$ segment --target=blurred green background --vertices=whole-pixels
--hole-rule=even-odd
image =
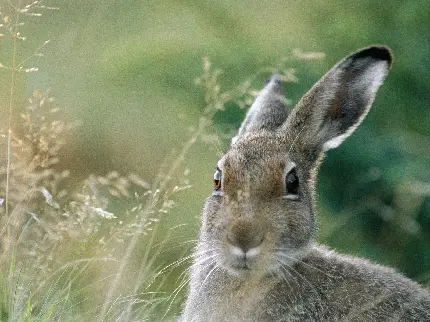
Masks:
[[[37,88],[53,90],[54,95],[70,117],[81,121],[81,125],[62,156],[74,180],[78,181],[91,173],[102,175],[115,169],[125,173],[130,171],[138,173],[149,182],[154,179],[161,161],[187,140],[190,126],[196,125],[205,105],[203,91],[194,85],[194,79],[202,74],[202,56],[208,56],[214,67],[224,70],[220,80],[226,90],[267,67],[274,67],[281,58],[296,50],[325,52],[326,58],[320,61],[291,61],[300,82],[285,84],[286,96],[294,102],[338,60],[353,51],[371,44],[387,44],[395,55],[393,69],[378,93],[372,111],[354,134],[340,148],[329,152],[321,169],[318,187],[319,240],[342,252],[363,256],[394,267],[414,279],[428,285],[430,281],[430,61],[429,15],[430,1],[375,1],[371,0],[323,1],[271,1],[223,0],[217,1],[67,0],[47,1],[43,4],[61,8],[54,11],[44,11],[42,17],[26,17],[22,31],[28,39],[18,47],[19,56],[25,58],[46,40],[52,40],[43,50],[44,56],[31,59],[30,65],[39,67],[38,73],[19,74],[16,98],[18,107]],[[191,189],[179,195],[176,206],[165,218],[164,229],[186,223],[178,232],[178,237],[184,241],[196,238],[201,205],[212,188],[211,179],[216,160],[228,144],[228,138],[239,125],[245,111],[232,104],[227,111],[216,114],[213,131],[221,137],[221,146],[198,144],[187,157]],[[8,70],[1,70],[0,91],[1,115],[7,115],[10,80]],[[0,41],[0,62],[10,62],[11,47]],[[253,85],[260,89],[264,80],[263,74]],[[3,127],[7,121],[5,117],[0,120]]]

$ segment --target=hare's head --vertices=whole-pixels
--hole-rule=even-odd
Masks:
[[[214,178],[215,187],[212,196],[208,198],[203,213],[200,239],[201,251],[212,258],[218,266],[233,274],[247,274],[253,272],[275,272],[282,265],[290,265],[304,256],[314,241],[316,228],[314,188],[317,168],[324,152],[339,145],[360,123],[368,112],[378,88],[388,73],[392,57],[387,47],[368,47],[343,59],[306,93],[290,114],[286,107],[279,76],[273,75],[249,110],[237,136],[233,138],[231,147],[218,163]]]

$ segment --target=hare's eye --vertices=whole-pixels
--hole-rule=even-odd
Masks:
[[[214,184],[214,189],[217,190],[221,189],[221,185],[222,173],[220,169],[218,168],[217,168],[215,173],[214,174],[213,180]]]
[[[296,196],[298,193],[299,184],[299,180],[295,168],[294,168],[290,170],[286,176],[285,180],[285,184],[286,190],[287,195]]]

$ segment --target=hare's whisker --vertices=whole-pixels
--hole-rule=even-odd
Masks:
[[[194,254],[195,257],[199,257],[205,254],[212,252],[216,252],[218,249],[212,247],[203,251],[199,251]]]
[[[219,268],[218,265],[214,264],[213,268],[211,269],[204,279],[199,288],[198,293],[199,295],[201,291],[205,285],[206,282],[210,276],[215,270]]]
[[[181,290],[189,283],[190,279],[188,278],[184,278],[184,279],[180,284],[172,293],[172,295],[166,300],[170,301],[163,318],[165,318],[169,312],[173,304]]]
[[[217,257],[219,255],[217,254],[211,254],[213,255],[206,256],[203,258],[199,258],[199,260],[194,262],[192,265],[193,266],[199,266],[206,262],[207,261]]]
[[[193,255],[189,255],[187,256],[182,258],[178,260],[177,260],[161,269],[156,275],[158,275],[163,274],[166,270],[170,268],[174,268],[179,266],[186,261],[192,259],[193,257]]]
[[[291,255],[288,255],[281,251],[277,251],[276,253],[280,256],[290,259],[296,262],[299,262],[304,265],[321,273],[325,275],[330,278],[333,278],[333,276],[328,273],[323,271],[316,267],[310,264],[305,262],[302,260]]]
[[[295,277],[294,277],[288,269],[291,269],[291,267],[287,264],[282,261],[283,260],[277,259],[277,261],[281,264],[280,267],[283,271],[284,273],[288,274],[291,278],[297,285],[298,287],[302,287],[297,281]],[[282,275],[282,276],[286,277],[283,275]]]

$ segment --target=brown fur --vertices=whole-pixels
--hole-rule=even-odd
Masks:
[[[338,254],[316,243],[315,179],[324,151],[336,147],[357,127],[369,110],[376,92],[389,70],[391,62],[390,51],[384,47],[368,47],[345,58],[332,69],[306,94],[289,115],[286,107],[280,97],[279,76],[272,77],[251,108],[229,150],[217,164],[222,173],[221,186],[207,199],[203,210],[199,240],[195,253],[195,262],[191,268],[190,292],[180,321],[383,321],[430,321],[430,295],[426,290],[392,270],[365,260]],[[288,174],[290,182],[299,190],[289,190],[286,185]]]

